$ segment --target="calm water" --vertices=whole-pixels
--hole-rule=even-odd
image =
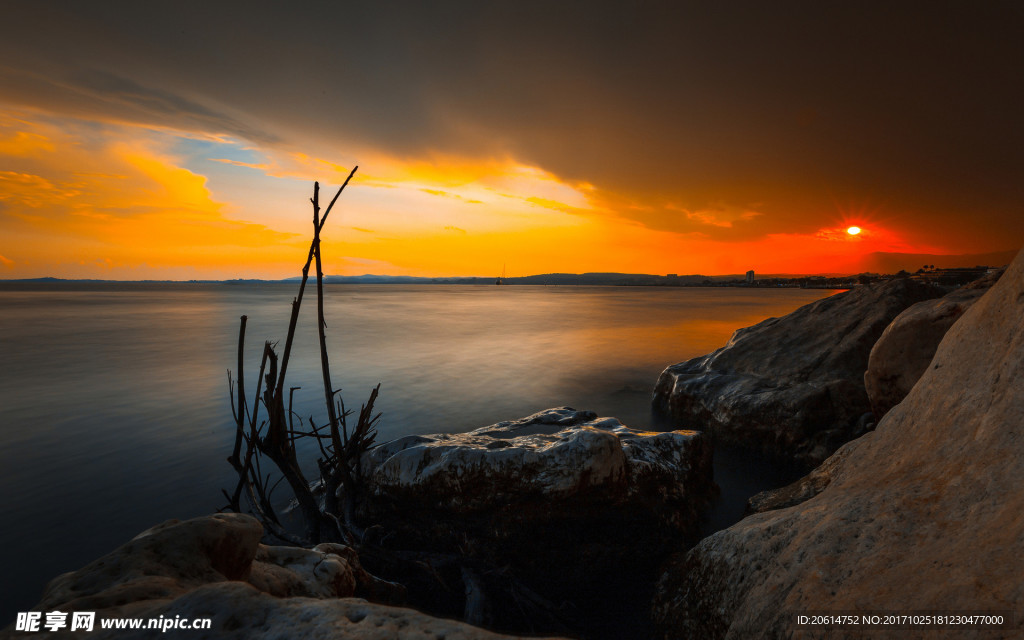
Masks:
[[[264,339],[284,340],[294,285],[104,285],[26,289],[9,283],[0,290],[0,493],[0,564],[3,568],[0,628],[37,602],[47,580],[105,554],[143,529],[169,518],[187,518],[209,513],[224,504],[219,489],[232,484],[232,473],[225,460],[232,446],[233,426],[227,395],[227,369],[235,367],[238,317],[247,313],[247,387],[252,391]],[[786,313],[831,291],[619,287],[407,286],[329,285],[326,312],[334,381],[350,406],[358,407],[372,386],[380,381],[381,441],[416,432],[463,431],[562,404],[615,416],[633,427],[650,427],[649,400],[657,376],[665,366],[721,347],[734,329]],[[289,371],[289,386],[302,386],[295,399],[298,413],[323,418],[318,349],[312,318],[315,298],[308,298]],[[736,519],[745,496],[778,480],[768,470],[749,473],[759,462],[725,454],[716,463],[723,496],[714,527]]]

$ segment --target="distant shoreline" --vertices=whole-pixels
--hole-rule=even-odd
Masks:
[[[914,273],[904,271],[894,274],[862,273],[849,275],[833,274],[812,275],[800,274],[768,274],[757,276],[752,272],[745,275],[734,274],[713,276],[702,275],[599,273],[568,274],[558,273],[506,278],[501,280],[501,286],[620,286],[774,288],[848,289],[858,285],[904,277],[951,286],[956,286],[972,281],[995,269],[987,265],[967,268],[937,269],[933,267],[920,269]],[[23,290],[27,288],[52,288],[94,286],[130,286],[163,285],[181,286],[198,285],[295,285],[300,278],[274,280],[250,279],[206,280],[129,280],[68,279],[45,277],[46,278],[0,280],[0,290]],[[488,277],[447,277],[439,278],[374,275],[358,276],[328,276],[324,278],[326,284],[371,285],[472,285],[495,286],[495,279]]]

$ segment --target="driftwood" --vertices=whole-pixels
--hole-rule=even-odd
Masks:
[[[350,434],[346,422],[349,413],[331,382],[325,330],[321,235],[330,211],[356,171],[355,167],[321,216],[318,182],[314,184],[312,225],[313,237],[302,273],[298,294],[293,300],[284,348],[280,359],[272,343],[265,344],[251,412],[248,408],[244,387],[243,359],[247,316],[241,316],[238,343],[238,377],[233,380],[229,371],[229,392],[236,429],[234,447],[228,460],[239,476],[233,493],[223,492],[228,501],[227,509],[240,511],[243,494],[247,497],[251,510],[275,536],[292,543],[312,545],[325,541],[349,541],[362,532],[355,524],[355,501],[358,493],[360,456],[374,443],[378,415],[372,412],[379,390],[378,384],[360,410],[357,423]],[[318,329],[325,402],[328,418],[327,425],[317,425],[312,415],[303,429],[303,421],[291,408],[296,387],[288,388],[287,411],[285,403],[286,377],[300,311],[311,267],[316,262]],[[287,483],[298,506],[305,528],[302,536],[287,532],[273,508],[272,493],[282,480]],[[296,444],[301,438],[314,438],[322,455],[317,461],[325,494],[322,504],[316,496],[298,458]],[[262,470],[263,458],[271,460],[281,477],[276,484],[270,485],[271,475]],[[259,418],[260,403],[266,408],[267,416],[262,422]]]
[[[228,461],[239,476],[233,492],[222,491],[228,502],[226,508],[240,513],[244,500],[269,534],[289,544],[308,547],[323,542],[344,542],[355,549],[365,567],[380,577],[400,584],[408,603],[435,615],[460,618],[475,624],[512,631],[569,633],[579,614],[568,605],[550,603],[517,578],[511,570],[470,554],[440,552],[436,549],[390,547],[383,542],[390,536],[377,525],[365,529],[357,521],[357,501],[364,493],[360,461],[363,454],[374,445],[379,414],[373,413],[380,385],[372,389],[350,429],[348,418],[352,416],[332,382],[326,336],[321,238],[328,215],[356,171],[355,167],[321,216],[318,183],[314,183],[312,202],[312,238],[297,296],[293,299],[287,334],[280,358],[274,343],[265,342],[251,406],[245,394],[243,362],[247,316],[241,316],[238,336],[237,379],[229,375],[229,391],[235,427],[235,441]],[[304,420],[291,407],[296,387],[288,387],[286,378],[300,310],[312,265],[316,266],[317,322],[326,422],[318,424],[312,416]],[[292,493],[304,526],[301,534],[288,530],[274,509],[273,493],[283,481]],[[317,495],[299,460],[296,443],[305,438],[312,438],[319,453]],[[375,601],[397,604],[393,588]],[[269,459],[279,476],[264,468]],[[260,405],[267,410],[262,418]]]

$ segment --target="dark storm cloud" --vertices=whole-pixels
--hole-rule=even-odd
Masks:
[[[71,87],[105,96],[120,116],[169,124],[193,127],[336,148],[377,148],[405,158],[429,151],[475,157],[508,155],[573,181],[587,181],[639,208],[623,210],[652,227],[693,230],[694,218],[679,213],[729,205],[765,213],[732,226],[706,229],[720,237],[755,236],[769,231],[810,230],[822,225],[813,215],[847,207],[877,207],[907,217],[901,224],[921,226],[925,215],[940,236],[969,215],[1019,242],[1024,239],[1022,171],[1024,167],[1024,42],[1020,4],[994,2],[970,4],[772,2],[716,3],[475,2],[457,3],[197,3],[16,3],[8,9],[0,51],[8,64],[22,72],[76,80]],[[60,107],[60,88],[19,88],[13,98]]]
[[[245,124],[226,114],[217,112],[198,103],[165,90],[144,86],[132,80],[99,69],[77,68],[63,70],[61,75],[50,77],[0,66],[0,81],[6,89],[5,96],[9,99],[20,99],[34,106],[43,106],[74,115],[111,118],[150,125],[162,125],[188,130],[229,134],[257,142],[272,144],[280,141],[277,137]]]

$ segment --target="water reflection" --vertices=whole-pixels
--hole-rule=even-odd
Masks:
[[[167,518],[187,518],[213,511],[223,503],[218,488],[230,485],[231,473],[226,461],[234,432],[227,396],[226,370],[235,366],[238,316],[248,314],[247,387],[252,392],[264,339],[283,340],[295,285],[195,285],[66,286],[39,291],[7,285],[0,292],[1,406],[0,493],[6,524],[0,535],[5,571],[0,624],[36,602],[45,580],[102,555],[141,530]],[[657,376],[665,366],[721,347],[735,328],[789,312],[829,291],[573,287],[373,286],[329,286],[326,313],[334,377],[350,406],[357,405],[381,381],[381,441],[413,432],[461,431],[564,404],[614,416],[637,428],[650,428],[649,397]],[[289,371],[289,386],[301,386],[295,397],[299,415],[322,417],[318,348],[310,306],[302,318]]]

